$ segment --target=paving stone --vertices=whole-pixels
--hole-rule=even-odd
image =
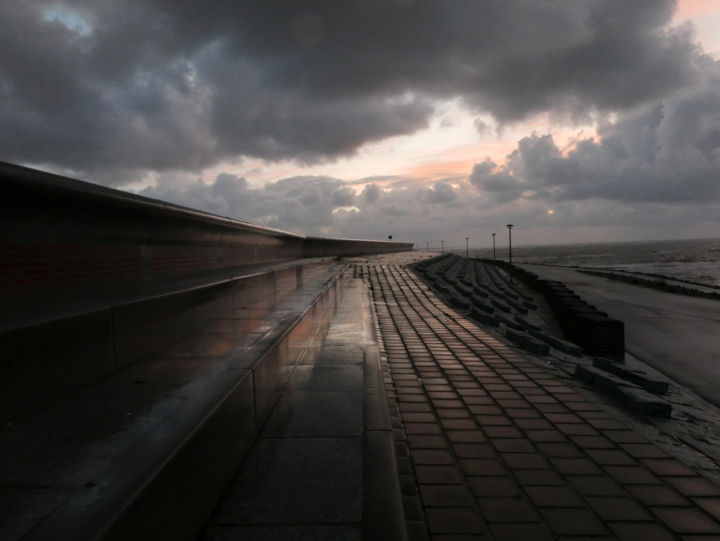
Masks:
[[[674,487],[682,495],[689,497],[701,497],[720,496],[720,487],[719,487],[706,479],[698,476],[692,477],[670,477],[666,478],[666,482]]]
[[[548,462],[542,455],[535,453],[502,453],[501,458],[511,470],[535,469],[540,469],[548,467]]]
[[[661,526],[656,524],[640,523],[614,523],[609,526],[617,536],[619,540],[624,541],[653,540],[651,541],[673,541],[677,539],[671,532]]]
[[[656,477],[645,468],[633,466],[604,466],[604,469],[619,483],[632,485],[635,484],[639,485],[648,484],[660,484],[660,480]]]
[[[511,420],[508,417],[500,415],[477,415],[476,418],[478,422],[481,426],[497,426],[508,425],[512,424]]]
[[[447,450],[425,449],[413,449],[411,452],[411,458],[415,464],[423,464],[444,465],[453,464],[453,459],[451,455]]]
[[[556,508],[552,509],[543,509],[540,511],[553,532],[557,535],[600,535],[607,534],[608,530],[592,512],[583,508],[579,509],[571,508]]]
[[[459,470],[454,466],[418,465],[415,469],[417,479],[420,484],[462,484],[464,480]]]
[[[449,430],[445,432],[450,441],[454,443],[478,443],[485,442],[486,438],[480,430],[479,428],[474,431],[465,431]]]
[[[467,419],[442,419],[442,427],[447,430],[477,430],[478,428],[477,424],[473,420]]]
[[[441,434],[442,432],[441,428],[438,424],[430,423],[405,423],[404,429],[407,434],[418,435],[424,435]]]
[[[586,505],[583,499],[573,490],[566,486],[526,486],[525,490],[534,504],[539,507],[583,507]]]
[[[568,481],[582,496],[616,496],[623,495],[624,491],[617,482],[605,476],[567,476]]]
[[[535,442],[561,442],[566,441],[566,437],[560,432],[556,430],[526,430],[525,433],[527,437]]]
[[[720,520],[720,501],[716,498],[695,498],[693,501],[697,504],[706,512],[710,515],[716,520]]]
[[[420,495],[425,506],[432,507],[474,507],[474,498],[467,488],[461,485],[420,485]]]
[[[585,458],[551,458],[551,462],[555,468],[557,468],[560,473],[567,475],[601,475],[602,471],[592,462]]]
[[[481,533],[486,531],[486,527],[474,510],[465,508],[427,508],[426,512],[430,533]]]
[[[493,446],[499,451],[502,452],[530,453],[535,452],[535,449],[531,442],[527,440],[518,438],[511,438],[507,439],[501,438],[493,438],[491,441]]]
[[[410,412],[402,414],[402,418],[404,422],[408,423],[415,422],[434,422],[436,419],[434,414],[429,412],[425,413],[417,413]]]
[[[541,524],[506,524],[498,523],[489,525],[494,540],[499,541],[549,541],[554,538],[547,529]]]
[[[471,477],[468,482],[475,496],[480,497],[514,497],[520,495],[520,489],[510,476],[488,476],[486,477]]]
[[[452,445],[457,456],[461,458],[491,458],[496,456],[495,452],[491,446],[487,444],[475,444],[457,443]]]
[[[472,475],[491,476],[502,475],[506,473],[506,471],[503,465],[499,460],[491,459],[461,459],[461,466],[466,475]]]
[[[487,523],[504,522],[518,523],[529,522],[539,522],[540,518],[537,512],[530,503],[522,499],[514,498],[505,498],[496,496],[491,498],[479,498],[478,501],[483,517]]]
[[[519,483],[524,486],[560,486],[565,485],[565,481],[553,470],[519,470],[514,473]]]
[[[685,506],[690,505],[690,502],[673,489],[666,486],[652,485],[628,485],[626,490],[631,494],[641,503],[648,506]]]
[[[634,465],[637,463],[627,454],[618,450],[601,450],[593,449],[586,452],[595,462],[601,465]]]
[[[586,498],[596,512],[603,520],[610,521],[653,521],[654,519],[649,513],[634,500],[630,498],[625,498],[614,496],[609,497],[592,497]]]
[[[669,455],[656,446],[651,444],[633,444],[630,443],[626,444],[620,444],[620,447],[636,459],[647,458],[669,458]]]
[[[646,459],[641,462],[650,469],[654,473],[661,476],[692,476],[695,472],[675,459]]]
[[[408,443],[411,448],[423,448],[442,449],[447,447],[444,437],[442,436],[414,435],[408,435]]]
[[[540,452],[549,457],[577,457],[581,456],[581,453],[577,446],[569,443],[537,443],[536,446]]]
[[[653,513],[670,529],[676,533],[697,534],[720,534],[720,523],[714,520],[698,509],[689,507],[685,508],[661,507],[656,508],[652,508]]]
[[[463,409],[438,409],[437,412],[438,416],[442,419],[456,419],[469,418],[470,414],[467,410]]]

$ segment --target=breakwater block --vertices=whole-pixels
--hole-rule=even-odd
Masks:
[[[660,399],[634,384],[624,380],[612,374],[593,367],[577,364],[573,377],[591,386],[599,392],[612,396],[629,409],[640,414],[661,417],[671,417],[672,405]]]
[[[497,318],[490,314],[482,311],[474,307],[471,311],[471,316],[478,321],[484,324],[489,326],[496,327],[500,324]]]
[[[625,405],[632,410],[645,415],[668,418],[671,417],[672,405],[650,394],[646,390],[627,387],[618,388],[614,396]]]
[[[489,314],[495,313],[495,308],[491,305],[476,297],[472,297],[472,302],[475,307],[480,310]]]
[[[546,355],[550,349],[550,345],[528,335],[511,329],[506,329],[504,336],[523,349],[531,353],[539,355]]]
[[[595,358],[592,365],[600,369],[614,374],[621,378],[631,382],[643,388],[647,391],[653,394],[663,395],[667,393],[669,386],[668,382],[652,379],[641,373],[627,369],[610,359],[602,358]]]
[[[525,328],[537,331],[541,330],[540,326],[536,325],[524,318],[520,316],[515,316],[514,320]]]
[[[491,304],[495,307],[502,311],[510,313],[511,311],[510,307],[507,305],[495,299],[491,299]]]
[[[547,341],[556,349],[563,352],[576,357],[581,357],[584,352],[583,348],[573,343],[553,336],[549,336]]]
[[[519,331],[523,331],[524,327],[519,323],[501,314],[496,314],[496,318],[498,319],[500,323],[504,324],[507,328],[514,329]]]
[[[465,297],[455,291],[451,290],[450,303],[454,306],[458,308],[465,309],[470,309],[471,304],[469,300]]]

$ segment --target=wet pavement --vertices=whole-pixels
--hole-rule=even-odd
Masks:
[[[442,303],[404,264],[418,258],[418,253],[354,259],[356,279],[347,280],[340,306],[326,338],[300,364],[200,539],[305,539],[518,540],[554,539],[693,540],[720,539],[720,488],[654,443],[634,427],[643,420],[627,423],[611,409],[593,401],[543,367],[543,360],[514,348]],[[371,383],[384,376],[384,394]],[[373,530],[376,520],[385,524]]]
[[[372,265],[367,267],[382,335],[391,413],[395,419],[398,461],[410,539],[641,539],[708,539],[720,537],[720,488],[684,465],[598,405],[590,402],[538,365],[536,359],[505,344],[445,306],[406,268],[394,265]]]
[[[386,407],[376,334],[366,287],[362,280],[347,276],[343,284],[337,312],[325,336],[318,336],[316,346],[308,350],[290,378],[287,388],[275,405],[252,447],[201,537],[205,540],[256,539],[290,540],[301,539],[325,540],[402,539],[404,530],[397,473],[394,465],[392,431]]]

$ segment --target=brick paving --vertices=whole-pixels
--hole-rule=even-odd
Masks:
[[[720,539],[720,489],[539,367],[528,355],[510,347],[441,303],[413,273],[401,265],[375,263],[363,267],[370,281],[382,339],[381,354],[385,368],[388,399],[393,420],[398,466],[410,540],[481,539],[514,540],[583,539],[663,540],[668,539]]]

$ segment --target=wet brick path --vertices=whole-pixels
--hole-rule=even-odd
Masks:
[[[523,353],[504,344],[442,304],[406,267],[395,265],[370,264],[363,269],[370,282],[382,338],[381,355],[388,371],[386,381],[395,430],[397,457],[410,539],[496,539],[500,540],[583,539],[663,540],[668,539],[720,539],[720,489],[560,382]]]

